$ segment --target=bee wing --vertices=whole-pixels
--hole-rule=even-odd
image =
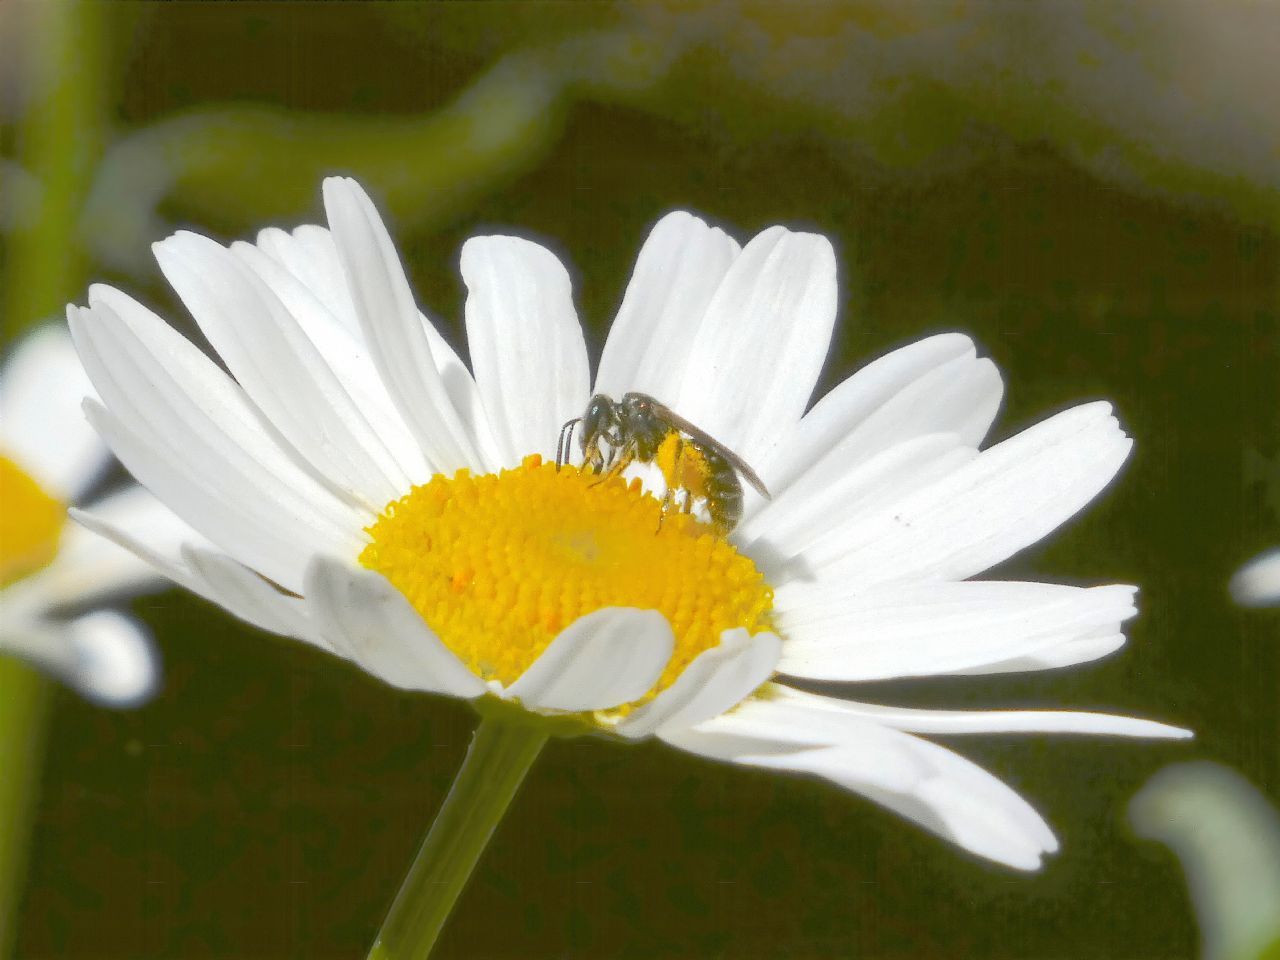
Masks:
[[[701,429],[656,400],[649,398],[657,412],[675,427],[693,439],[715,450],[728,461],[745,480],[766,499],[772,498],[762,480],[742,458]]]

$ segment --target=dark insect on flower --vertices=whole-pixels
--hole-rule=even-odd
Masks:
[[[695,500],[703,500],[712,522],[722,536],[734,528],[742,516],[743,494],[739,474],[766,499],[770,495],[760,477],[737,454],[651,396],[631,391],[617,401],[601,393],[592,397],[583,416],[567,421],[562,428],[557,449],[557,466],[563,465],[568,459],[575,425],[582,423],[581,442],[585,465],[606,478],[618,475],[631,463],[653,463],[662,472],[666,485],[663,501],[664,513],[674,508],[677,491],[684,491],[681,512],[690,513]]]

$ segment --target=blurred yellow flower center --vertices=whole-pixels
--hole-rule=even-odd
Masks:
[[[361,564],[386,576],[411,602],[444,643],[481,677],[511,684],[525,671],[563,629],[582,616],[609,605],[657,610],[666,615],[675,635],[675,654],[651,694],[668,686],[698,654],[718,644],[723,630],[743,626],[753,633],[770,628],[772,590],[750,560],[692,516],[662,513],[660,502],[641,490],[639,481],[606,480],[568,465],[559,470],[532,455],[517,469],[477,477],[464,470],[450,478],[439,475],[388,506],[368,531],[373,539],[360,556]]]
[[[36,481],[11,460],[0,455],[0,587],[33,573],[48,564],[56,554],[66,515],[65,504],[45,492]]]

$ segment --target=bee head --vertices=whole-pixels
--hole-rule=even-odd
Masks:
[[[582,424],[580,442],[585,464],[599,470],[603,464],[604,454],[601,448],[601,440],[611,446],[617,446],[621,441],[618,405],[606,395],[598,394],[592,397],[583,416],[566,422],[562,428],[557,454],[557,467],[568,461],[573,429],[578,423]]]
[[[619,442],[617,436],[620,421],[618,405],[607,395],[599,394],[592,397],[582,418],[582,435],[581,440],[584,451],[602,439],[615,443]]]

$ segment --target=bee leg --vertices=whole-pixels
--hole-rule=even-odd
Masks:
[[[573,431],[576,425],[582,422],[582,417],[568,420],[561,428],[557,447],[556,468],[557,472],[571,459]]]
[[[668,484],[664,492],[659,513],[657,526],[654,533],[660,532],[666,515],[671,511],[675,501],[675,489],[672,485]]]
[[[610,479],[619,475],[631,462],[631,457],[628,455],[622,455],[613,460],[609,467],[588,487],[594,487]]]
[[[677,444],[673,469],[673,475],[677,486],[683,493],[680,503],[680,512],[686,515],[691,514],[695,497],[686,480],[684,468],[684,459],[685,442],[681,437]]]
[[[662,507],[659,517],[658,529],[661,529],[662,521],[668,513],[672,512],[676,505],[677,493],[682,491],[684,495],[682,500],[682,512],[688,512],[683,506],[689,499],[689,490],[685,487],[682,466],[684,446],[683,438],[677,435],[675,439],[675,449],[671,464],[670,473],[664,472],[665,489],[662,501]]]

